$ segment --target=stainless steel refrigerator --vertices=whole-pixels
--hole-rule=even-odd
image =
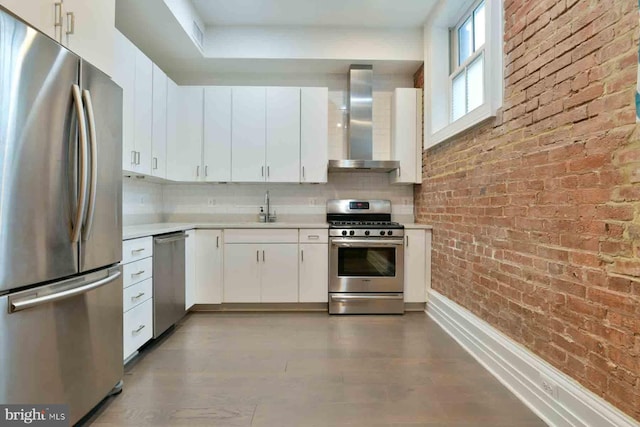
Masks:
[[[122,377],[122,285],[120,268],[122,228],[121,220],[122,180],[122,90],[106,75],[51,39],[30,27],[0,7],[0,403],[39,404],[69,404],[72,424],[88,412],[118,384]]]

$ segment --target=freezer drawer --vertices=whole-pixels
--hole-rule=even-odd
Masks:
[[[16,404],[70,404],[70,423],[76,422],[102,400],[123,376],[122,353],[122,281],[120,275],[120,266],[56,283],[0,297],[0,395],[0,402]]]

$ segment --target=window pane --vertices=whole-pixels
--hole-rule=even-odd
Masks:
[[[472,110],[479,106],[483,103],[484,79],[483,55],[482,54],[470,64],[467,69],[467,105],[468,107],[467,112]]]
[[[474,14],[474,52],[484,45],[485,41],[485,3],[483,2],[475,9]]]
[[[463,71],[454,77],[452,87],[452,120],[454,121],[463,116],[466,112],[465,76],[465,72]]]
[[[472,54],[473,50],[473,26],[472,19],[470,16],[461,26],[458,31],[458,65],[460,65]]]

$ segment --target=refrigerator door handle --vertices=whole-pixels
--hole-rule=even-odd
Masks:
[[[85,285],[38,297],[18,299],[19,300],[9,301],[10,304],[9,311],[11,313],[35,307],[44,304],[55,302],[91,291],[110,283],[117,279],[121,275],[121,271],[117,271],[102,279]]]
[[[85,214],[86,194],[87,187],[86,176],[86,159],[87,137],[86,124],[83,105],[79,86],[75,84],[72,87],[73,98],[78,122],[79,146],[79,185],[80,185],[77,203],[78,204],[75,215],[74,221],[72,225],[71,243],[76,243],[79,241],[82,228],[82,220]]]
[[[90,156],[91,162],[89,192],[89,200],[88,209],[86,214],[83,237],[84,241],[88,240],[91,234],[95,210],[96,200],[97,178],[97,164],[98,160],[97,147],[97,139],[95,125],[95,116],[90,92],[86,89],[81,92],[87,112],[89,136],[89,140],[91,152]]]

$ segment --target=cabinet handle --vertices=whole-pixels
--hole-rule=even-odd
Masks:
[[[216,236],[216,247],[219,248],[219,236]]]
[[[54,29],[56,29],[56,37],[57,35],[57,28],[60,27],[60,36],[58,41],[62,43],[62,28],[63,24],[62,11],[62,1],[54,3]]]
[[[263,262],[265,262],[265,250],[263,250],[262,253]]]
[[[154,157],[153,160],[154,164],[153,169],[156,170],[158,169],[158,161],[157,157]]]
[[[137,295],[130,298],[133,300],[135,300],[140,298],[146,294],[143,292],[141,292]]]
[[[138,328],[132,331],[133,334],[138,333],[143,329],[145,328],[145,325],[140,325]]]
[[[204,171],[205,175],[206,178],[208,175],[208,165],[205,165]]]
[[[406,247],[409,247],[409,237],[407,234],[406,239]]]
[[[271,176],[270,175],[270,166],[267,166],[267,177]]]
[[[141,248],[137,249],[131,250],[131,253],[134,254],[135,254],[145,251],[145,248]]]
[[[256,261],[259,262],[259,250],[257,250],[256,253]]]
[[[399,165],[397,171],[398,171],[397,176],[400,177],[401,177],[401,168]]]
[[[138,276],[144,273],[145,271],[146,270],[141,270],[136,273],[132,273],[131,275],[134,276]]]
[[[302,175],[304,181],[305,178],[305,168],[306,167],[302,166]]]
[[[302,248],[301,251],[301,262],[304,262],[304,252]]]
[[[131,151],[131,156],[132,156],[131,160],[131,164],[134,165],[136,164],[136,157],[137,159],[136,151]]]
[[[66,13],[67,19],[67,26],[66,35],[70,35],[75,33],[75,17],[74,12],[68,12]]]
[[[136,151],[136,160],[137,158],[136,163],[138,165],[140,165],[141,161],[140,159],[141,157],[141,153],[138,151]]]
[[[261,171],[261,176],[264,177],[264,166],[262,166]]]
[[[308,239],[311,240],[319,240],[319,235],[308,235]]]
[[[200,176],[199,171],[200,173],[200,166],[197,166],[196,171],[196,176],[198,177]]]

